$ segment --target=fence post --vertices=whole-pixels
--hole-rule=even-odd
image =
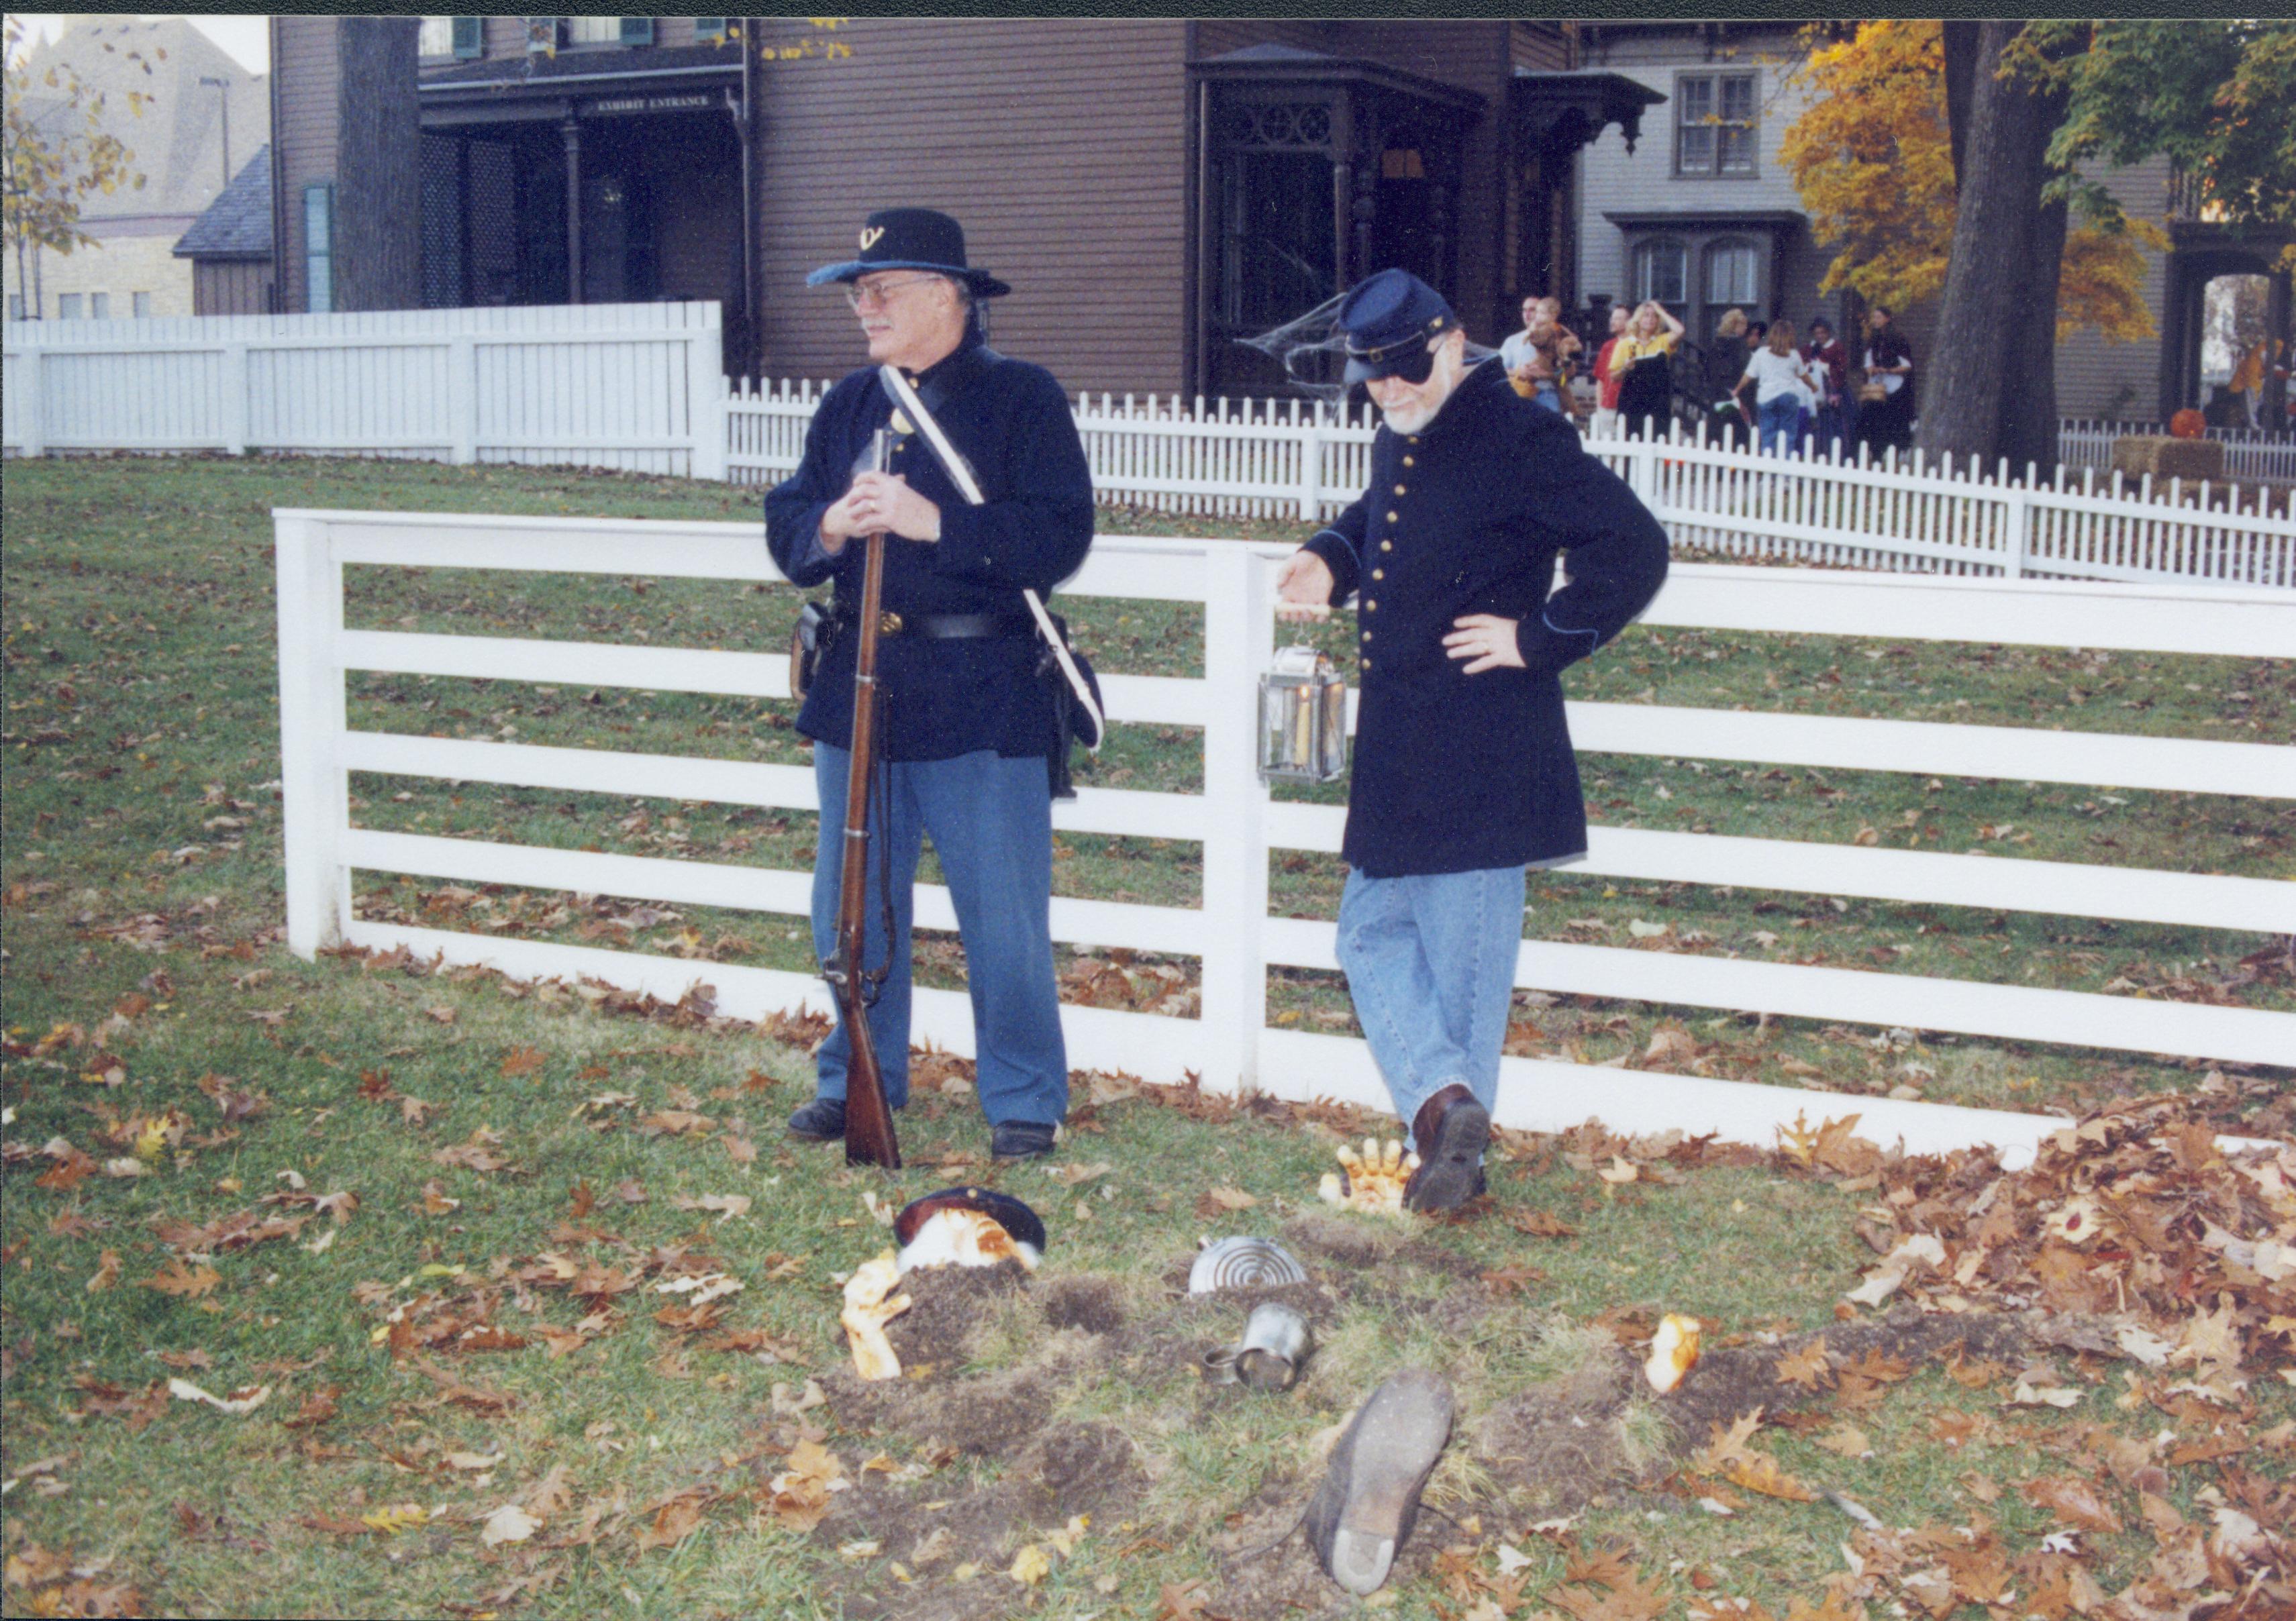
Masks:
[[[448,340],[448,413],[451,440],[449,458],[455,464],[475,463],[479,411],[475,337],[468,333],[452,335]]]
[[[30,458],[45,454],[45,348],[37,343],[25,345],[17,354],[22,390],[19,413],[20,434],[19,454]]]
[[[1639,439],[1630,439],[1627,442],[1630,459],[1629,483],[1635,493],[1654,517],[1661,516],[1660,511],[1657,442],[1646,436]]]
[[[349,909],[348,875],[340,854],[348,813],[348,777],[340,762],[339,741],[346,726],[345,682],[339,640],[343,625],[341,566],[332,559],[328,528],[319,520],[283,516],[274,519],[277,588],[283,858],[288,946],[294,954],[309,960],[321,948],[339,943]]]
[[[248,347],[244,342],[226,344],[224,350],[223,382],[224,434],[226,452],[236,457],[247,454],[250,406]]]
[[[1205,670],[1203,905],[1201,1011],[1203,1047],[1202,1083],[1208,1089],[1248,1096],[1257,1090],[1260,1035],[1266,1021],[1266,966],[1263,940],[1268,891],[1266,815],[1270,797],[1257,771],[1257,684],[1272,657],[1274,631],[1269,568],[1246,544],[1215,542],[1207,549],[1205,583]]]
[[[1319,522],[1321,503],[1320,479],[1324,437],[1319,421],[1312,421],[1299,429],[1300,438],[1300,519],[1303,523]]]
[[[2004,492],[2005,502],[2005,576],[2013,579],[2024,577],[2030,540],[2031,506],[2029,491],[2010,486]]]
[[[715,323],[689,332],[686,343],[688,367],[688,428],[693,446],[687,475],[694,479],[723,481],[727,478],[727,452],[730,414],[723,371],[721,328]]]

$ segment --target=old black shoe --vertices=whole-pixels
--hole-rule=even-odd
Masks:
[[[1485,1190],[1481,1159],[1489,1137],[1489,1114],[1465,1086],[1455,1084],[1443,1088],[1422,1104],[1414,1120],[1414,1142],[1422,1163],[1406,1187],[1405,1208],[1422,1212],[1447,1210],[1460,1207]]]
[[[1328,1469],[1308,1508],[1306,1525],[1311,1546],[1324,1568],[1342,1588],[1358,1596],[1369,1595],[1385,1584],[1397,1554],[1413,1530],[1425,1484],[1450,1434],[1453,1397],[1447,1381],[1429,1370],[1408,1370],[1384,1381],[1357,1412],[1333,1448]]]
[[[1052,1154],[1057,1137],[1057,1127],[1049,1124],[1029,1121],[996,1122],[992,1128],[992,1158],[1001,1161],[1041,1158]]]
[[[817,1096],[789,1117],[788,1130],[791,1135],[805,1141],[818,1142],[843,1141],[846,1132],[846,1107],[843,1100]]]

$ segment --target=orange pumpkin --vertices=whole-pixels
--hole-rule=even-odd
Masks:
[[[2205,437],[2206,424],[2202,412],[2187,406],[2176,412],[2170,419],[2169,430],[2171,437],[2183,439],[2199,439]]]

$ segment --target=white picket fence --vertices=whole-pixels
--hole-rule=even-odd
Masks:
[[[447,461],[584,465],[708,479],[726,476],[720,307],[710,302],[5,323],[0,446],[23,456],[58,451],[259,451],[394,456]]]
[[[722,375],[719,306],[699,303],[5,323],[0,444],[12,452],[252,450],[578,465],[765,484],[794,470],[824,384],[730,387]],[[1680,547],[1718,555],[1886,570],[2133,580],[2163,577],[2296,588],[2296,518],[2247,488],[2127,484],[2062,464],[2053,482],[2011,479],[2005,468],[1755,456],[1747,451],[1679,440],[1593,442],[1596,451],[1633,481]],[[1322,521],[1353,499],[1368,478],[1372,416],[1288,403],[1103,396],[1079,398],[1076,415],[1102,502],[1182,514]],[[2288,444],[2234,438],[2234,468],[2287,475]],[[2104,429],[2074,423],[2065,442],[2081,455]]]
[[[2296,483],[2296,433],[2274,434],[2261,429],[2209,429],[2205,437],[2226,445],[2227,479],[2243,482],[2263,480],[2284,484]],[[2076,468],[2110,469],[2114,441],[2123,437],[2157,435],[2163,431],[2160,424],[2070,418],[2060,425],[2060,460]]]
[[[2122,479],[2061,467],[2053,481],[2011,479],[2005,467],[1825,456],[1767,457],[1678,434],[1659,441],[1590,438],[1588,446],[1632,483],[1679,547],[1728,556],[1886,570],[2133,580],[2168,577],[2296,588],[2296,518],[2239,510],[2244,492]],[[1324,521],[1351,502],[1367,481],[1374,424],[1369,411],[1344,413],[1299,401],[1199,401],[1082,395],[1074,411],[1100,502],[1192,515]],[[738,482],[774,483],[798,466],[806,428],[826,385],[800,381],[755,389],[746,381],[728,397],[728,477]]]
[[[493,966],[513,977],[586,977],[674,999],[706,978],[722,1011],[741,1017],[830,1003],[819,980],[803,974],[376,921],[354,913],[354,871],[805,916],[811,891],[808,872],[358,829],[350,821],[352,773],[815,811],[813,774],[800,766],[353,731],[346,720],[348,670],[786,698],[786,661],[771,653],[345,628],[345,569],[359,566],[664,576],[750,583],[776,578],[757,525],[282,510],[275,513],[288,943],[305,957],[335,942]],[[1062,1009],[1071,1064],[1175,1081],[1193,1071],[1210,1088],[1386,1104],[1362,1042],[1267,1026],[1268,967],[1335,968],[1333,926],[1269,915],[1270,850],[1338,851],[1342,811],[1273,800],[1255,773],[1255,684],[1273,650],[1272,576],[1288,547],[1220,540],[1103,538],[1066,589],[1077,594],[1202,603],[1206,654],[1201,679],[1103,675],[1113,723],[1201,728],[1204,788],[1198,796],[1086,788],[1054,812],[1062,831],[1190,840],[1202,847],[1201,905],[1172,908],[1062,897],[1052,904],[1057,939],[1200,958],[1202,1012],[1193,1020],[1081,1006]],[[2296,1054],[2296,1013],[1577,944],[1534,942],[1521,947],[1516,984],[1528,988],[2217,1060],[2285,1064]],[[2046,584],[1724,566],[1677,566],[1644,621],[1742,630],[2263,657],[2296,650],[2296,601],[2275,594],[2178,585]],[[1570,706],[1578,746],[1589,750],[2296,798],[2296,746],[1585,702]],[[1710,884],[2272,933],[2296,926],[2290,884],[2271,880],[1596,826],[1583,872],[1628,880]],[[1559,1130],[1597,1112],[1615,1129],[1710,1131],[1760,1143],[1796,1114],[1860,1113],[1870,1134],[1923,1151],[1983,1140],[2027,1150],[2055,1122],[2036,1117],[1542,1060],[1506,1059],[1496,1118],[1509,1126]],[[919,990],[914,1036],[964,1054],[973,1051],[968,1001],[962,993]],[[955,926],[947,890],[919,886],[915,920],[928,929]]]

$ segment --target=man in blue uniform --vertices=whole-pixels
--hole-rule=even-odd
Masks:
[[[872,801],[872,836],[890,846],[893,921],[890,974],[869,1017],[889,1105],[906,1103],[911,988],[911,893],[923,834],[931,834],[964,937],[977,1045],[977,1086],[998,1158],[1048,1154],[1067,1107],[1067,1074],[1048,926],[1051,853],[1049,757],[1057,745],[1054,700],[1037,677],[1039,644],[1023,590],[1046,594],[1084,561],[1095,527],[1088,466],[1062,386],[1045,369],[1000,356],[984,344],[977,302],[1009,292],[1007,284],[969,265],[959,223],[934,210],[896,208],[869,216],[855,258],[815,271],[808,284],[845,283],[873,363],[832,387],[810,423],[800,468],[765,497],[767,544],[779,568],[800,587],[836,581],[832,637],[796,725],[813,742],[821,815],[811,916],[816,953],[825,960],[835,946],[857,633],[853,626],[867,534],[888,535],[879,652],[879,757],[890,762],[888,791]],[[897,364],[969,465],[986,502],[972,506],[889,397],[876,368]],[[842,1140],[849,1044],[841,1026],[820,1048],[816,1097],[790,1118],[791,1134],[816,1142]],[[885,962],[880,863],[872,850],[866,962]],[[879,429],[900,431],[891,472],[858,471]]]
[[[1515,396],[1499,364],[1468,364],[1464,331],[1443,298],[1407,273],[1386,270],[1352,289],[1337,315],[1348,348],[1347,381],[1365,383],[1383,414],[1366,494],[1288,561],[1279,577],[1280,612],[1305,618],[1357,596],[1360,700],[1344,854],[1349,866],[1339,918],[1338,950],[1365,1036],[1422,1161],[1405,1193],[1410,1208],[1450,1209],[1478,1193],[1524,913],[1526,868],[1580,857],[1587,848],[1585,809],[1564,715],[1559,673],[1614,636],[1650,602],[1667,572],[1666,534],[1629,488],[1583,448],[1568,420]],[[1570,585],[1553,591],[1556,556],[1567,552]]]

